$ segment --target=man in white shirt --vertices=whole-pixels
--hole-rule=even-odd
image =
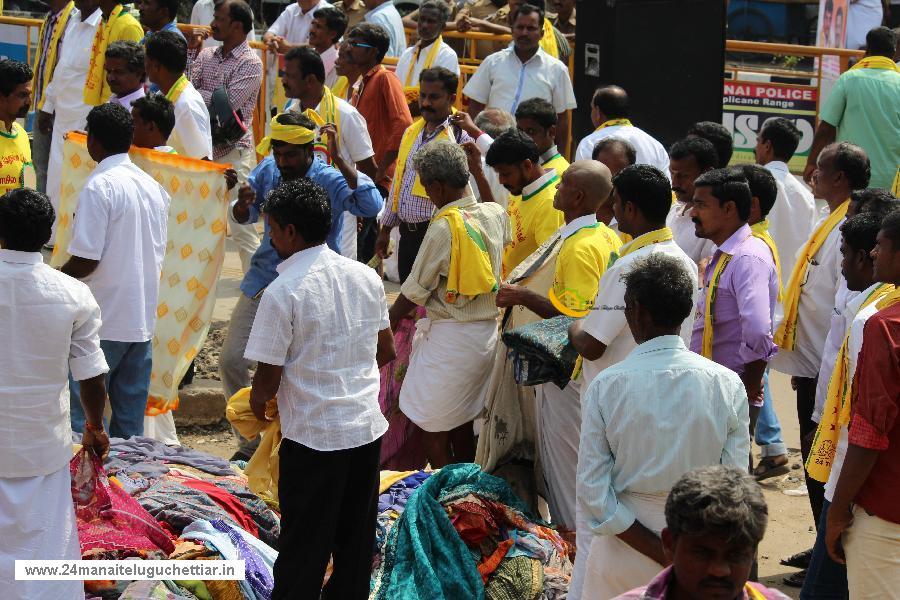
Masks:
[[[770,232],[777,245],[783,274],[787,276],[791,273],[797,253],[809,237],[817,219],[816,205],[812,193],[801,181],[791,174],[787,165],[797,148],[802,134],[790,119],[782,118],[773,118],[766,121],[757,135],[757,141],[754,151],[757,164],[762,165],[771,172],[779,184],[776,202],[770,214]]]
[[[167,142],[175,125],[175,119],[173,105],[165,97],[159,94],[151,94],[134,102],[130,111],[133,119],[134,129],[132,144],[136,147],[154,149],[158,151],[174,154],[179,154]]]
[[[190,23],[193,25],[200,25],[208,27],[212,21],[214,16],[215,6],[226,0],[197,0],[193,7],[191,12]],[[190,37],[195,38],[199,38],[202,42],[202,48],[220,46],[224,42],[216,40],[205,30],[198,34],[196,29],[195,34]],[[256,36],[252,29],[247,36],[247,42],[256,42]]]
[[[443,41],[442,34],[450,13],[448,5],[442,0],[429,0],[420,5],[418,18],[416,22],[418,41],[414,46],[407,48],[399,58],[395,73],[403,85],[410,111],[413,117],[419,116],[418,95],[419,90],[418,81],[422,70],[434,67],[443,67],[459,76],[460,72],[457,53]]]
[[[384,28],[390,39],[390,44],[386,56],[399,58],[407,46],[406,38],[401,16],[395,7],[392,0],[362,0],[368,10],[365,16],[367,22],[378,25]]]
[[[694,181],[702,174],[715,168],[718,163],[718,156],[712,143],[701,137],[689,137],[674,143],[670,151],[669,170],[671,175],[672,187],[676,200],[672,205],[665,223],[672,231],[675,241],[696,264],[713,254],[715,246],[710,240],[697,237],[690,213],[693,207]]]
[[[187,56],[187,46],[183,37],[168,31],[161,31],[156,33],[147,40],[145,47],[145,62],[148,79],[159,87],[160,92],[173,104],[175,116],[175,126],[168,142],[179,155],[200,159],[212,157],[211,123],[208,109],[202,97],[185,75]]]
[[[245,352],[245,359],[259,362],[251,390],[251,408],[259,420],[270,420],[267,404],[276,397],[281,429],[279,500],[282,513],[279,557],[275,561],[273,598],[319,598],[361,599],[368,598],[376,520],[381,438],[388,426],[379,408],[379,368],[395,357],[384,288],[376,271],[330,250],[325,242],[332,224],[329,195],[313,181],[302,178],[283,182],[270,193],[265,205],[273,246],[283,261],[277,266],[279,275],[264,291]],[[326,567],[333,554],[333,571],[323,590]],[[329,497],[323,504],[320,491],[327,488]]]
[[[130,41],[116,41],[109,45],[105,54],[104,68],[106,79],[112,93],[108,102],[114,102],[121,105],[130,112],[132,102],[145,96],[144,83],[145,76],[144,49],[140,44]]]
[[[625,359],[636,347],[635,339],[628,327],[624,309],[626,288],[621,276],[636,263],[649,256],[660,254],[674,259],[686,273],[692,282],[692,301],[696,301],[697,279],[698,275],[697,266],[673,240],[671,232],[664,224],[671,202],[671,189],[665,176],[657,169],[648,165],[627,166],[613,178],[614,190],[610,200],[620,231],[633,236],[633,241],[619,248],[619,257],[602,276],[592,312],[585,318],[572,324],[569,334],[571,343],[583,358],[582,407],[589,384],[602,372]],[[575,570],[570,588],[570,597],[581,598],[584,567],[589,554],[585,551],[576,556]],[[693,309],[684,317],[679,333],[685,346],[689,343],[694,319]],[[582,514],[577,512],[577,535],[582,539],[591,537]],[[589,545],[582,545],[586,551]]]
[[[103,318],[100,334],[100,345],[110,369],[108,388],[112,413],[110,432],[113,436],[125,438],[143,434],[144,415],[150,383],[152,350],[151,341],[156,320],[160,273],[166,248],[169,196],[159,183],[131,162],[127,154],[133,138],[133,121],[130,113],[118,104],[108,103],[93,108],[87,116],[87,148],[91,157],[97,164],[80,193],[74,219],[73,237],[67,250],[71,257],[61,269],[66,274],[85,281],[100,306]],[[72,429],[77,432],[85,429],[85,416],[80,407],[78,386],[70,377]]]
[[[0,445],[0,593],[5,598],[38,598],[73,599],[83,597],[82,581],[15,581],[14,560],[77,560],[81,557],[71,493],[69,462],[72,455],[72,434],[69,426],[67,372],[81,382],[83,410],[89,416],[81,443],[103,457],[110,444],[102,422],[105,397],[104,375],[108,370],[99,342],[100,310],[87,286],[44,264],[39,250],[48,241],[55,215],[47,196],[31,189],[16,189],[0,197],[0,309],[0,336],[8,342],[0,356],[0,406],[4,415]]]
[[[629,119],[629,101],[627,93],[622,87],[608,84],[597,89],[592,100],[591,119],[596,130],[581,140],[576,151],[576,160],[591,159],[597,142],[606,137],[614,136],[628,141],[635,147],[637,164],[649,164],[668,175],[669,158],[662,144],[641,129],[633,125]]]
[[[263,41],[273,54],[286,52],[293,47],[308,44],[310,29],[316,10],[330,6],[326,0],[297,0],[286,7],[276,20],[269,28],[263,36]]]
[[[587,552],[583,587],[591,598],[611,598],[644,584],[668,563],[659,536],[665,526],[664,505],[671,486],[689,469],[720,464],[746,469],[749,446],[749,412],[746,392],[740,378],[730,370],[688,350],[679,334],[684,319],[692,313],[695,280],[679,258],[656,253],[638,260],[625,273],[625,319],[638,346],[623,361],[603,371],[589,386],[583,397],[577,485],[578,503],[592,537],[578,540],[580,552]]]
[[[377,174],[377,166],[374,160],[374,153],[365,118],[349,103],[331,93],[324,83],[325,68],[320,54],[308,47],[294,48],[286,55],[283,82],[286,96],[291,99],[288,107],[296,112],[315,113],[320,125],[333,124],[338,134],[341,157],[347,164],[355,164],[357,169],[373,179]],[[347,212],[344,216],[340,247],[342,255],[355,259],[357,255],[357,218]],[[318,133],[315,145],[316,154],[327,164],[333,164],[322,135]]]
[[[38,117],[38,125],[45,133],[53,129],[47,175],[47,194],[56,210],[58,210],[61,192],[61,179],[64,135],[69,131],[84,129],[86,117],[91,108],[83,101],[84,87],[92,54],[91,50],[94,40],[96,28],[101,21],[102,13],[99,7],[99,0],[79,0],[71,14],[58,51],[59,59],[51,80],[45,91],[45,100]],[[55,226],[50,241],[51,246],[55,238]]]
[[[851,0],[848,4],[845,42],[844,47],[848,49],[865,49],[867,35],[872,29],[882,25],[883,13],[883,4],[881,0]]]
[[[328,6],[315,11],[313,20],[310,26],[309,43],[321,56],[325,72],[325,85],[332,88],[338,79],[335,65],[338,55],[338,45],[347,29],[347,16],[332,6]]]
[[[513,22],[513,45],[487,57],[468,81],[463,91],[470,101],[470,114],[476,117],[487,106],[499,108],[514,114],[521,101],[536,97],[549,101],[559,115],[556,140],[561,146],[567,139],[570,126],[569,111],[577,106],[570,76],[567,66],[540,48],[540,42],[543,32],[544,10],[530,5],[524,5],[518,9]]]

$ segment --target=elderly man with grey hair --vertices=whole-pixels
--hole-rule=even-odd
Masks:
[[[761,489],[753,478],[740,469],[718,465],[699,468],[689,471],[675,483],[666,501],[665,510],[666,525],[661,534],[664,553],[671,565],[664,569],[647,585],[618,596],[615,600],[663,600],[667,598],[695,598],[733,600],[758,599],[785,600],[789,597],[776,590],[771,590],[755,582],[748,582],[758,545],[762,539],[767,525],[768,511]]]
[[[576,489],[578,507],[590,534],[577,541],[580,551],[587,552],[587,560],[580,565],[582,586],[591,598],[612,598],[645,583],[669,563],[659,534],[665,525],[664,507],[667,494],[685,472],[698,467],[722,464],[745,468],[750,445],[748,399],[741,379],[731,370],[688,350],[679,333],[683,321],[692,314],[695,280],[681,260],[659,252],[637,260],[621,277],[625,283],[624,315],[637,347],[622,361],[599,372],[582,397],[582,415]]]
[[[418,321],[410,362],[399,397],[399,407],[406,416],[423,430],[423,445],[430,464],[435,468],[458,462],[472,462],[475,454],[472,420],[481,412],[497,341],[497,309],[495,303],[504,247],[511,235],[505,210],[495,203],[480,203],[471,195],[466,153],[458,144],[444,140],[436,140],[423,147],[413,156],[413,165],[423,186],[436,209],[413,265],[390,312],[392,328],[417,305],[425,306],[426,317]]]

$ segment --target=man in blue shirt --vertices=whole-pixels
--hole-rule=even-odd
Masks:
[[[325,124],[320,130],[327,139],[334,166],[329,166],[314,155],[315,123],[303,114],[291,112],[278,115],[271,122],[272,135],[256,147],[259,154],[268,154],[270,146],[273,151],[251,173],[231,207],[234,218],[240,224],[256,223],[259,219],[262,205],[270,191],[281,183],[306,177],[323,187],[327,191],[331,204],[332,223],[326,242],[333,251],[340,252],[344,211],[360,217],[375,217],[383,207],[383,199],[370,178],[356,171],[355,166],[341,158],[333,126]],[[277,277],[276,267],[282,261],[270,243],[269,226],[266,221],[262,242],[254,254],[240,287],[242,293],[233,312],[219,360],[220,377],[227,397],[250,385],[251,362],[244,359],[245,349],[263,290]],[[239,437],[239,449],[234,458],[249,460],[257,444]]]
[[[171,31],[176,33],[184,38],[184,36],[177,26],[176,20],[178,7],[178,0],[140,0],[136,3],[140,14],[140,22],[148,30],[142,41],[143,44],[154,33],[160,31]]]

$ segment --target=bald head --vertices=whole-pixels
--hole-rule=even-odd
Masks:
[[[597,88],[592,101],[592,105],[594,113],[599,114],[604,121],[612,119],[627,118],[629,111],[629,102],[627,92],[621,87],[614,85],[608,85]]]
[[[612,176],[609,168],[599,162],[591,160],[580,160],[571,164],[563,174],[561,180],[554,203],[555,207],[563,212],[567,223],[578,217],[596,213],[597,209],[608,199],[612,190]]]
[[[495,139],[505,132],[515,128],[516,124],[515,118],[510,113],[498,108],[488,107],[479,113],[474,121],[477,127],[490,136]]]

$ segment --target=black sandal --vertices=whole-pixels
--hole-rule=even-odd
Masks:
[[[781,565],[802,569],[808,568],[811,558],[813,549],[809,549],[798,553],[797,553],[785,559],[780,560]]]
[[[783,577],[783,583],[788,586],[796,588],[802,588],[803,586],[807,572],[806,568],[802,570],[787,576]]]
[[[773,461],[773,457],[763,457],[753,471],[753,475],[757,481],[762,481],[766,479],[786,474],[790,472],[790,466],[789,461],[777,466]]]

